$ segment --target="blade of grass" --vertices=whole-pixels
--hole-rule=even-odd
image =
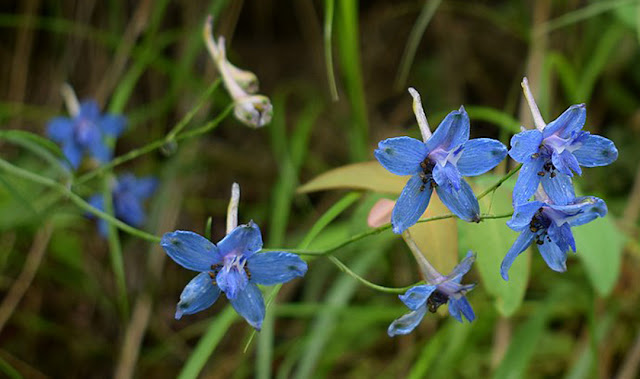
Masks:
[[[324,38],[325,64],[327,72],[327,77],[329,85],[331,97],[333,101],[338,101],[339,99],[335,77],[333,63],[332,42],[334,7],[334,0],[325,0]]]
[[[359,53],[358,4],[357,0],[343,0],[338,2],[339,5],[338,20],[339,47],[341,63],[348,97],[350,102],[353,114],[352,126],[349,130],[351,161],[363,161],[368,155],[368,121],[365,96],[363,84],[362,74],[360,66],[361,62]]]
[[[395,86],[396,91],[404,90],[411,66],[415,57],[417,48],[428,25],[442,1],[440,0],[425,0],[421,12],[412,29],[403,53],[397,74],[396,75]]]
[[[616,0],[612,1],[608,1],[596,2],[574,11],[565,14],[552,20],[546,22],[540,29],[540,33],[548,33],[557,29],[569,26],[596,16],[606,12],[611,11],[619,7],[634,3],[638,0]]]
[[[205,364],[232,323],[237,319],[237,315],[232,307],[229,304],[215,319],[210,325],[205,333],[199,341],[197,345],[178,375],[178,379],[188,379],[197,378]]]

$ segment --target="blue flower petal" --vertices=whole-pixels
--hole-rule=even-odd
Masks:
[[[618,156],[618,152],[613,142],[605,137],[594,135],[590,135],[581,142],[582,144],[578,149],[573,151],[573,154],[581,166],[588,167],[604,166],[609,164],[616,160]]]
[[[109,136],[113,137],[117,137],[123,132],[126,125],[126,118],[122,116],[106,114],[102,116],[99,124],[102,132]]]
[[[606,204],[602,199],[592,196],[586,196],[584,197],[576,198],[573,202],[567,205],[560,205],[550,204],[549,207],[566,214],[565,221],[569,223],[570,226],[577,226],[585,224],[593,220],[598,217],[604,217],[608,211]]]
[[[440,124],[431,137],[426,141],[426,145],[429,152],[439,148],[446,151],[449,151],[456,147],[461,145],[468,141],[469,137],[470,125],[468,115],[463,106],[457,111],[450,112]]]
[[[180,300],[177,305],[175,314],[175,318],[179,319],[184,315],[194,314],[207,308],[214,304],[221,292],[219,288],[213,284],[212,279],[207,272],[202,272],[194,277],[185,287],[180,296]]]
[[[551,269],[558,272],[562,272],[566,271],[566,258],[567,254],[560,249],[553,241],[549,242],[545,236],[542,237],[543,244],[537,245],[540,253],[547,264]]]
[[[500,163],[505,157],[507,153],[507,149],[503,144],[496,140],[487,138],[480,138],[467,141],[464,145],[462,153],[457,163],[457,168],[462,176],[473,176],[480,175],[492,169]]]
[[[535,158],[531,157],[535,154],[538,153],[543,137],[542,133],[536,129],[523,131],[513,136],[510,143],[511,147],[508,153],[513,159],[521,163],[526,163]]]
[[[121,193],[114,196],[114,208],[116,216],[119,219],[130,225],[138,227],[138,226],[142,225],[145,219],[145,214],[139,199],[135,197],[132,193]]]
[[[509,250],[502,261],[500,270],[502,278],[507,282],[509,280],[508,271],[515,260],[520,254],[524,251],[533,243],[535,236],[529,229],[525,229],[518,237]]]
[[[247,261],[247,266],[251,276],[250,281],[257,284],[264,285],[272,285],[287,282],[295,278],[304,276],[308,268],[306,263],[298,255],[285,252],[266,252],[252,255]]]
[[[381,165],[393,174],[400,175],[412,175],[418,173],[422,170],[420,164],[426,157],[428,153],[426,146],[423,142],[413,138],[407,137],[396,137],[387,139],[379,142],[378,147],[374,152],[374,155]]]
[[[541,177],[538,175],[542,170],[544,163],[544,159],[538,158],[523,164],[516,182],[513,193],[513,204],[518,205],[527,202],[535,192],[540,182]]]
[[[572,153],[565,149],[563,152],[559,154],[554,151],[552,155],[552,162],[556,169],[561,173],[563,173],[569,176],[573,176],[573,171],[580,176],[582,172],[580,166],[577,160]]]
[[[54,141],[59,142],[63,142],[69,140],[73,138],[73,120],[65,117],[57,117],[47,122],[47,136]]]
[[[165,233],[162,238],[161,245],[167,254],[177,263],[190,270],[203,272],[210,270],[212,265],[220,263],[221,259],[218,248],[208,240],[201,236],[190,231],[174,231],[176,232]]]
[[[400,300],[412,311],[418,310],[419,308],[424,307],[428,299],[431,295],[436,289],[436,285],[419,285],[411,288],[403,294],[399,296]]]
[[[393,337],[397,335],[404,335],[408,334],[413,331],[423,318],[427,310],[427,306],[424,306],[415,311],[408,313],[393,321],[388,328],[387,332],[390,337]]]
[[[247,258],[254,254],[258,251],[262,249],[263,243],[259,227],[252,221],[247,224],[243,224],[236,227],[218,243],[218,248],[222,256],[227,255],[231,253],[243,256]]]
[[[545,138],[555,134],[562,138],[567,138],[571,137],[572,133],[575,133],[581,130],[584,125],[586,118],[586,108],[585,104],[577,104],[571,106],[556,119],[548,124],[543,131],[543,135]]]
[[[559,226],[553,223],[548,228],[547,232],[552,242],[553,242],[558,246],[561,251],[566,252],[571,248],[575,253],[576,249],[575,241],[569,224],[565,223]]]
[[[393,209],[391,219],[394,233],[399,234],[417,222],[426,209],[429,203],[432,191],[431,180],[424,184],[419,174],[410,178],[399,197]]]
[[[137,197],[142,200],[147,198],[153,194],[157,187],[159,182],[156,178],[148,176],[150,177],[145,177],[137,179],[134,186],[131,190],[133,194]]]
[[[454,268],[447,276],[449,279],[458,283],[459,283],[461,279],[471,268],[476,259],[476,255],[471,251],[469,251],[464,259],[457,265]]]
[[[247,286],[249,282],[247,274],[244,269],[239,269],[235,266],[228,267],[225,265],[218,273],[216,277],[216,283],[230,300],[236,298]]]
[[[80,103],[79,112],[76,117],[80,119],[85,119],[93,121],[97,121],[98,117],[99,117],[100,113],[99,107],[96,101],[92,100],[87,100]]]
[[[571,202],[575,199],[575,193],[571,178],[569,176],[557,171],[555,177],[551,177],[550,174],[545,172],[544,176],[539,179],[545,191],[554,204],[567,204]]]
[[[463,296],[458,299],[450,298],[448,304],[449,312],[458,322],[462,323],[463,321],[461,315],[463,315],[470,323],[475,319],[475,315],[473,310],[470,304],[467,299]]]
[[[450,162],[445,162],[447,163],[443,166],[437,163],[433,170],[433,178],[437,184],[441,187],[443,187],[449,191],[456,191],[460,189],[460,183],[462,179],[460,173],[454,164]]]
[[[68,140],[62,144],[62,152],[69,162],[74,169],[77,169],[80,164],[82,160],[83,153],[83,149],[77,144],[72,140]]]
[[[535,214],[544,204],[539,201],[533,201],[531,202],[523,203],[515,206],[514,213],[511,218],[506,224],[512,229],[516,231],[521,231],[524,229],[529,228],[530,223],[532,219]]]
[[[106,144],[102,139],[94,139],[88,146],[91,156],[98,160],[98,161],[102,163],[106,163],[110,161],[112,156],[110,148]]]
[[[233,299],[229,299],[231,304],[238,314],[244,318],[249,324],[257,330],[260,331],[265,315],[265,306],[262,294],[258,287],[254,283],[249,283],[242,292],[239,293],[238,296]]]
[[[449,191],[445,188],[438,186],[436,187],[436,191],[443,204],[457,216],[463,220],[470,222],[478,222],[480,219],[480,213],[478,201],[469,185],[463,180],[460,181],[460,191]]]

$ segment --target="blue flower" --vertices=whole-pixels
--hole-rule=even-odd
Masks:
[[[465,285],[460,284],[461,279],[470,269],[475,259],[475,255],[469,252],[463,261],[456,266],[449,275],[444,276],[432,269],[427,284],[413,287],[399,297],[411,311],[392,322],[388,329],[388,333],[390,337],[407,334],[414,330],[428,311],[435,313],[441,305],[448,303],[449,312],[457,321],[462,322],[462,315],[471,322],[476,318],[471,306],[465,296],[466,293],[474,288],[475,284]]]
[[[112,200],[114,212],[114,216],[118,219],[132,226],[137,227],[142,225],[145,219],[145,215],[142,203],[146,199],[154,192],[157,185],[157,179],[150,177],[137,178],[132,174],[128,173],[122,175],[115,180],[113,184],[112,195]],[[89,203],[97,209],[104,210],[104,199],[102,194],[95,194],[89,199]],[[99,231],[102,236],[106,237],[108,233],[107,224],[103,219],[98,219],[98,225]]]
[[[570,227],[586,224],[598,217],[604,217],[607,212],[607,206],[603,200],[592,196],[586,196],[574,199],[565,205],[558,205],[546,202],[536,201],[516,205],[514,214],[507,224],[510,228],[521,233],[507,253],[501,264],[501,274],[504,280],[509,280],[508,271],[517,256],[535,242],[541,255],[547,264],[552,270],[560,272],[566,271],[566,260],[569,249],[576,251],[576,244]]]
[[[390,172],[397,175],[411,175],[392,212],[393,232],[399,234],[417,222],[428,206],[434,188],[440,199],[452,212],[465,221],[478,221],[480,213],[478,202],[471,188],[461,177],[466,176],[474,176],[482,174],[493,168],[506,157],[507,151],[503,144],[493,139],[483,138],[469,140],[469,118],[463,107],[448,114],[432,135],[428,128],[427,121],[421,106],[419,96],[415,90],[409,89],[414,97],[414,111],[423,135],[424,142],[410,137],[397,137],[381,141],[374,153],[377,160]]]
[[[513,136],[511,140],[511,148],[508,153],[513,159],[523,164],[518,177],[513,194],[513,203],[517,205],[526,202],[535,192],[540,183],[551,200],[557,204],[568,204],[575,196],[571,178],[574,173],[581,175],[582,171],[581,166],[588,167],[605,166],[616,160],[618,156],[618,152],[613,142],[609,139],[582,131],[586,117],[586,108],[584,104],[577,104],[570,107],[555,120],[545,126],[536,129],[523,131]]]
[[[112,153],[105,142],[105,136],[118,137],[124,129],[127,120],[122,116],[107,114],[101,115],[97,103],[91,100],[80,103],[78,114],[71,118],[65,117],[57,117],[49,121],[47,125],[47,134],[52,140],[61,144],[63,153],[74,169],[78,168],[84,154],[88,153],[102,163],[110,161]]]
[[[237,226],[216,245],[198,234],[188,231],[177,231],[164,234],[161,244],[167,254],[177,263],[190,270],[200,272],[186,286],[180,296],[175,315],[175,319],[180,319],[182,315],[194,314],[211,306],[218,298],[223,291],[234,308],[255,329],[260,330],[265,314],[265,306],[262,294],[257,285],[271,285],[287,282],[297,277],[301,277],[307,272],[307,264],[295,254],[284,252],[273,252],[257,253],[262,247],[261,231],[255,223],[250,223]]]

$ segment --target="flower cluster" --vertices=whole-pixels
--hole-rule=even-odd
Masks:
[[[582,171],[581,166],[591,167],[608,165],[617,159],[618,153],[614,143],[608,139],[582,130],[586,119],[586,108],[584,104],[573,105],[548,125],[544,123],[525,78],[523,82],[523,89],[533,116],[536,128],[531,130],[525,130],[513,136],[509,153],[512,158],[523,164],[518,177],[513,194],[514,215],[507,225],[512,229],[521,233],[503,260],[501,267],[501,276],[508,281],[508,270],[517,256],[535,242],[538,250],[549,267],[556,271],[562,272],[566,270],[566,258],[569,250],[576,251],[575,242],[570,228],[587,223],[598,217],[604,217],[608,210],[603,200],[592,196],[576,197],[572,179],[574,173],[581,175]],[[529,201],[533,194],[535,201]]]

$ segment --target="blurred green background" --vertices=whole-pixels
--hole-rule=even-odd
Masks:
[[[469,297],[478,319],[462,325],[443,314],[428,315],[412,335],[391,339],[385,334],[389,322],[407,311],[395,295],[374,292],[341,272],[326,259],[311,260],[307,276],[283,286],[269,310],[264,330],[258,335],[221,299],[210,309],[177,321],[172,318],[180,291],[193,275],[165,258],[161,248],[121,232],[120,237],[127,286],[126,299],[120,298],[110,259],[114,245],[98,236],[94,222],[68,200],[51,201],[53,191],[0,171],[0,377],[181,377],[241,378],[248,377],[505,378],[637,378],[640,361],[640,248],[638,244],[640,131],[640,1],[452,1],[276,1],[98,0],[66,1],[26,0],[0,3],[0,131],[16,129],[43,135],[47,119],[65,113],[59,86],[68,81],[81,99],[95,98],[105,110],[126,114],[129,126],[114,149],[118,156],[162,137],[195,105],[218,75],[204,47],[201,28],[207,14],[214,14],[216,35],[226,36],[230,61],[257,74],[263,92],[274,102],[272,125],[253,131],[229,117],[208,134],[154,151],[114,169],[159,177],[163,184],[147,205],[149,219],[144,229],[156,235],[182,228],[203,234],[207,218],[212,217],[214,242],[224,236],[226,207],[232,181],[241,184],[240,221],[255,220],[261,227],[266,248],[293,248],[306,245],[305,237],[314,224],[336,217],[310,244],[315,247],[329,246],[367,228],[366,216],[379,195],[397,191],[354,170],[337,190],[297,193],[298,186],[329,170],[351,163],[371,161],[378,140],[399,135],[419,136],[406,87],[419,89],[432,129],[450,111],[464,104],[471,116],[472,137],[496,137],[506,144],[521,125],[532,125],[519,88],[523,76],[528,76],[546,122],[553,119],[573,103],[587,103],[587,130],[614,140],[621,154],[612,166],[588,169],[576,181],[582,192],[604,198],[610,209],[606,220],[576,229],[578,253],[570,258],[566,274],[550,271],[536,252],[520,258],[520,278],[505,284],[497,275],[497,266],[515,237],[499,219],[473,226],[452,224],[425,232],[432,260],[452,260],[450,252],[478,251],[478,265],[466,279],[479,284]],[[377,284],[402,287],[420,280],[402,240],[388,231],[335,252],[350,268]],[[13,164],[63,182],[65,176],[35,142],[0,137],[0,155]],[[194,128],[216,118],[231,99],[219,88],[190,122]],[[482,205],[496,210],[511,205],[508,183]],[[492,176],[475,181],[476,189],[494,182],[513,165],[503,163]],[[85,198],[102,188],[96,179],[79,186],[76,192]],[[87,162],[81,172],[95,168]]]

